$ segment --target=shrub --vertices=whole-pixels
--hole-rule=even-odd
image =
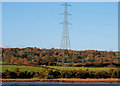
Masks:
[[[11,75],[11,71],[7,69],[3,71],[2,74],[2,78],[12,78]]]
[[[63,70],[63,71],[52,69],[47,68],[45,69],[41,72],[29,71],[31,72],[25,71],[21,72],[20,73],[19,68],[17,68],[13,71],[11,71],[7,69],[2,72],[2,78],[42,78],[47,79],[62,78],[120,78],[120,70],[118,69],[112,69],[107,72],[105,71],[101,71],[97,72],[93,71],[84,71],[80,69],[81,70]]]
[[[77,78],[88,78],[89,74],[87,71],[84,71],[81,70],[77,71],[76,75],[75,73],[76,77]]]

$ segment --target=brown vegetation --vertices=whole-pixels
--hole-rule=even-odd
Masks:
[[[70,78],[72,79],[67,79],[63,78],[65,79],[61,78],[59,79],[1,79],[1,81],[18,81],[18,82],[22,81],[20,82],[25,81],[23,82],[31,81],[29,82],[38,81],[49,81],[62,82],[119,82],[120,80],[118,78],[114,78],[100,79],[88,79],[90,78],[84,79],[78,79]]]

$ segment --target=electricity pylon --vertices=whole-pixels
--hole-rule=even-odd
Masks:
[[[68,15],[72,15],[68,13],[68,6],[72,6],[67,3],[65,3],[63,5],[64,6],[64,20],[62,24],[63,24],[63,33],[62,33],[62,40],[61,40],[61,44],[60,47],[62,51],[62,66],[66,66],[67,63],[71,63],[67,60],[70,59],[69,57],[71,56],[68,56],[68,50],[70,50],[71,49],[70,39],[69,39],[69,25],[70,23],[68,22],[70,20],[68,19]],[[71,60],[73,60],[71,59]],[[71,57],[72,58],[72,57]],[[66,63],[66,64],[65,63]]]

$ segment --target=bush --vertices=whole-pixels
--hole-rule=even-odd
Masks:
[[[7,69],[3,71],[2,74],[2,78],[12,78],[11,73],[11,71]]]
[[[94,71],[90,71],[89,73],[88,71],[89,75],[88,78],[94,78],[95,76],[95,72]]]
[[[118,68],[117,70],[113,70],[111,77],[112,78],[120,78],[120,70]]]
[[[74,78],[76,73],[76,71],[64,70],[65,71],[61,71],[61,78]]]
[[[52,69],[47,68],[45,69],[41,72],[29,71],[31,72],[25,71],[21,72],[20,73],[19,68],[17,68],[13,71],[11,71],[7,69],[2,72],[2,78],[42,78],[47,79],[62,78],[85,78],[83,79],[88,78],[120,78],[120,70],[118,69],[114,70],[116,69],[112,69],[107,72],[105,71],[96,72],[94,71],[90,71],[86,70],[88,71],[78,70],[63,70],[63,71]]]
[[[76,77],[77,78],[88,78],[89,77],[89,73],[86,71],[78,70],[80,71],[77,71],[76,75],[75,73]]]

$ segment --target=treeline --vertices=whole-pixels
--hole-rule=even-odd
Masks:
[[[68,70],[62,70],[64,71],[49,69],[45,69],[41,72],[37,72],[31,71],[30,72],[26,71],[21,72],[20,73],[19,68],[17,68],[13,71],[11,71],[7,69],[2,72],[2,78],[32,78],[47,79],[62,78],[85,78],[83,79],[88,78],[120,78],[120,70],[118,69],[111,69],[108,71],[98,71],[100,72],[94,71],[90,71],[87,69],[86,71],[80,70],[76,70],[72,71]]]
[[[55,48],[49,49],[41,49],[34,47],[35,48],[28,47],[26,48],[3,48],[2,51],[2,59],[5,64],[26,65],[52,65],[50,66],[54,65],[58,65],[56,64],[59,63],[63,62],[62,61],[63,50],[61,49],[53,49]],[[91,66],[89,65],[94,66],[104,66],[106,65],[104,64],[109,64],[105,66],[107,66],[110,64],[118,66],[120,65],[119,59],[120,61],[120,57],[119,57],[117,52],[109,51],[111,52],[104,51],[90,50],[80,51],[68,50],[64,50],[65,54],[69,55],[68,56],[67,60],[69,64],[68,66],[70,66],[71,64],[69,63],[73,62],[74,63],[71,65],[77,66]],[[62,64],[58,64],[60,65]]]

